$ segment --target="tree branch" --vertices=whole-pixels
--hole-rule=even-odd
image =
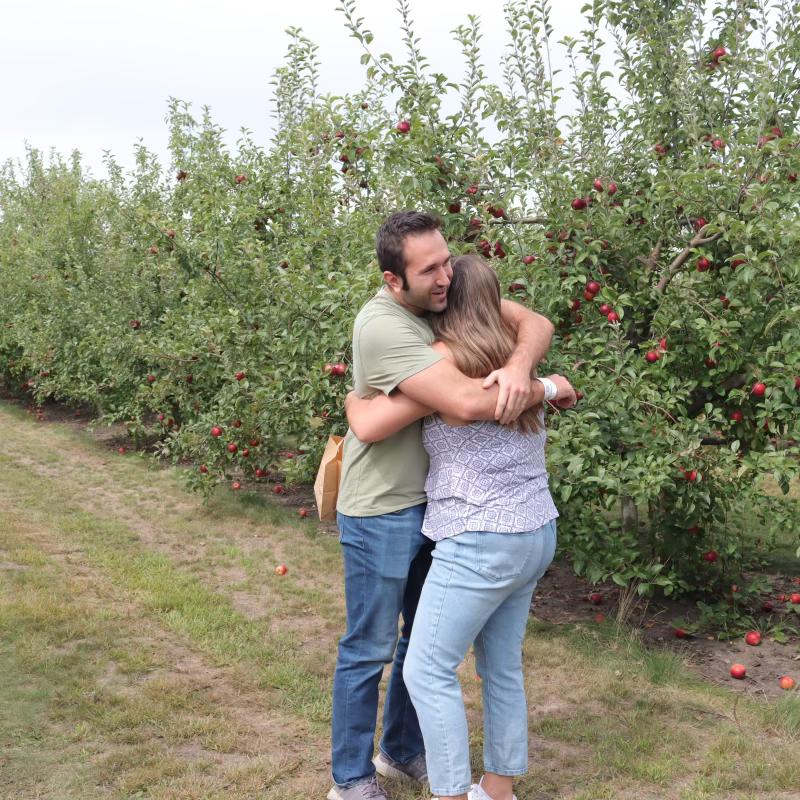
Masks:
[[[723,234],[719,233],[713,234],[710,236],[703,236],[708,226],[706,225],[698,231],[681,253],[675,258],[659,281],[655,288],[657,292],[663,293],[667,285],[688,259],[693,249],[699,245],[707,244],[715,241]]]

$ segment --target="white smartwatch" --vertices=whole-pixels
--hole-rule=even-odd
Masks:
[[[558,390],[555,383],[548,378],[538,377],[535,379],[542,383],[544,390],[544,400],[549,401],[554,400],[558,394]]]

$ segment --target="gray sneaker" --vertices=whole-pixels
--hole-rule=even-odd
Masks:
[[[406,763],[399,763],[380,750],[377,756],[372,760],[377,772],[383,777],[396,779],[407,782],[412,782],[424,784],[428,781],[426,763],[424,753],[419,754]]]
[[[327,794],[327,800],[387,800],[387,796],[374,775],[369,779],[358,783],[348,788],[344,788],[334,785]]]

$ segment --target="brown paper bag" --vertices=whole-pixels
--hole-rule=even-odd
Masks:
[[[319,518],[324,521],[335,520],[336,516],[336,506],[341,472],[343,443],[344,438],[340,436],[330,435],[318,471],[314,486],[315,495]]]

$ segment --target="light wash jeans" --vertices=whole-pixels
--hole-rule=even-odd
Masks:
[[[382,738],[378,747],[393,760],[406,763],[422,752],[424,745],[416,714],[403,681],[402,670],[420,592],[430,564],[433,543],[421,533],[426,503],[391,513],[369,517],[337,516],[344,563],[347,628],[339,643],[333,686],[332,731],[332,778],[343,789],[368,779],[376,772],[372,762],[378,708],[379,686],[385,663],[393,664],[384,705]],[[398,626],[401,615],[403,622],[398,640]]]
[[[422,729],[431,794],[449,796],[466,793],[472,784],[466,716],[456,670],[473,642],[483,691],[484,723],[484,770],[506,776],[522,775],[528,768],[528,720],[522,668],[522,646],[534,588],[554,557],[556,542],[555,519],[535,531],[523,533],[468,532],[437,542],[432,563],[419,601],[403,674]]]

